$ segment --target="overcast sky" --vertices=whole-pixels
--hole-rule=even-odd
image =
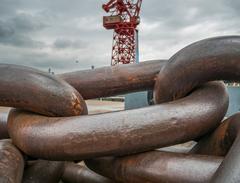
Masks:
[[[35,67],[47,71],[50,66],[57,73],[66,72],[76,70],[89,69],[93,64],[96,67],[110,65],[111,47],[112,41],[112,30],[105,30],[102,26],[102,16],[106,14],[101,8],[102,4],[109,0],[89,0],[85,1],[81,0],[0,0],[0,63],[7,63],[25,65]],[[240,0],[234,0],[143,0],[141,15],[141,23],[139,27],[140,55],[140,60],[159,59],[168,59],[178,50],[191,43],[198,40],[214,36],[240,34]]]

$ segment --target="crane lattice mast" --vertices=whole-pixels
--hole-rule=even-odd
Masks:
[[[103,5],[103,8],[106,12],[112,14],[109,16],[103,16],[103,26],[107,29],[114,29],[113,38],[112,52],[111,65],[122,64],[126,64],[138,62],[138,33],[137,26],[139,25],[140,21],[139,13],[141,8],[142,0],[110,0],[108,3]]]

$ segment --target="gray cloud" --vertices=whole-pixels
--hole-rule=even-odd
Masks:
[[[44,22],[44,20],[42,20],[38,17],[35,17],[30,14],[23,13],[19,13],[21,14],[18,14],[14,17],[8,20],[9,23],[19,32],[26,33],[34,31],[38,31],[46,27],[47,26]]]
[[[44,43],[39,41],[32,40],[32,39],[26,36],[22,35],[14,35],[7,37],[8,36],[1,38],[0,36],[0,43],[4,45],[9,45],[22,48],[42,48],[44,45]]]
[[[87,47],[87,43],[82,42],[84,41],[79,40],[75,41],[64,39],[57,39],[54,43],[54,47],[58,49],[82,49]]]
[[[3,38],[12,36],[14,33],[14,29],[10,27],[5,25],[1,20],[0,23],[0,38]]]
[[[36,18],[35,19],[32,15],[23,13],[20,13],[15,16],[4,20],[0,20],[0,44],[9,45],[19,47],[35,48],[42,47],[45,45],[42,41],[35,40],[29,35],[29,33],[33,34],[36,30],[37,31],[41,30],[47,26],[42,22]]]

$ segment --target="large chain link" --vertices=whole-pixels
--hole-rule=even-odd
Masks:
[[[62,176],[63,181],[110,182],[207,182],[240,182],[239,131],[239,113],[222,122],[228,107],[228,94],[223,83],[216,80],[240,81],[240,36],[229,36],[203,40],[183,48],[168,60],[158,60],[123,66],[106,67],[93,70],[81,71],[54,76],[28,67],[4,64],[0,64],[0,106],[15,107],[9,113],[7,123],[6,118],[0,118],[0,137],[4,139],[10,136],[11,140],[0,140],[0,181],[5,182],[58,182]],[[154,89],[154,98],[157,105],[145,108],[101,114],[87,115],[87,107],[84,100],[121,94]],[[197,141],[196,146],[187,153],[152,151],[156,149],[190,141],[191,139]],[[80,161],[84,160],[87,165],[93,172],[82,165],[70,164],[62,161]],[[104,159],[96,157],[110,156]]]

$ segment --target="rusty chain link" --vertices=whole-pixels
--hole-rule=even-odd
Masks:
[[[239,134],[240,124],[240,113],[235,114],[222,122],[228,107],[228,96],[225,85],[221,82],[215,80],[240,81],[240,36],[228,36],[202,40],[183,48],[168,60],[160,60],[145,62],[128,66],[124,65],[63,74],[55,76],[27,67],[4,64],[0,64],[0,106],[16,107],[8,113],[0,113],[0,139],[10,138],[12,140],[0,140],[0,182],[16,183],[21,182],[41,182],[52,183],[61,181],[68,182],[134,182],[190,182],[240,182],[240,138]],[[88,115],[87,107],[84,100],[146,90],[154,89],[154,100],[157,105],[144,108],[102,114]],[[188,153],[166,152],[157,149],[190,141],[194,139],[197,143]],[[82,161],[86,162],[86,166],[63,161]]]

